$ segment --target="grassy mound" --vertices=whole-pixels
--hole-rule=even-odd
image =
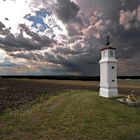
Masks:
[[[134,108],[115,102],[114,101],[97,96],[97,94],[90,91],[71,91],[57,96],[53,96],[46,100],[45,97],[41,98],[40,100],[33,104],[27,105],[17,110],[13,111],[9,111],[0,116],[0,139],[3,140],[63,140],[100,140],[104,139],[109,140],[117,140],[121,139],[140,140],[140,108]]]

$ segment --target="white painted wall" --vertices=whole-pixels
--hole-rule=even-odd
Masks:
[[[110,49],[106,49],[102,51],[101,52],[101,59],[99,63],[100,63],[100,96],[107,97],[118,96],[117,83],[117,61],[115,57],[115,50]]]

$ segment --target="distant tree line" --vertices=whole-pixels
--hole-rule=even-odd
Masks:
[[[53,76],[55,75],[47,76],[41,76],[29,75],[31,76],[23,75],[4,75],[0,76],[2,78],[20,78],[35,79],[46,79],[50,80],[48,79],[53,80],[75,80],[90,81],[98,81],[100,80],[100,76],[77,76],[67,75],[69,76],[65,75],[61,75],[55,76],[57,75]],[[116,78],[121,79],[140,79],[140,76],[119,76]]]

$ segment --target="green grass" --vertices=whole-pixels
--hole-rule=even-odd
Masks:
[[[108,99],[97,96],[97,94],[92,91],[71,91],[69,92],[63,93],[59,95],[50,97],[51,98],[47,99],[43,96],[40,100],[33,104],[29,104],[24,106],[17,110],[11,111],[10,110],[3,114],[0,118],[0,139],[3,140],[140,140],[140,108],[135,108],[124,105]]]

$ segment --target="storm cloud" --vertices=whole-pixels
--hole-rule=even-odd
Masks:
[[[18,33],[14,34],[11,29],[7,27],[6,23],[11,21],[9,20],[4,22],[0,21],[0,48],[6,51],[8,55],[16,59],[16,61],[22,59],[29,68],[33,70],[33,72],[38,71],[37,73],[50,74],[63,74],[94,75],[99,75],[99,71],[100,49],[105,46],[106,42],[106,36],[109,34],[111,37],[111,46],[116,47],[117,49],[117,58],[119,61],[119,75],[139,75],[140,65],[139,67],[140,53],[140,42],[139,38],[140,34],[140,0],[128,0],[123,3],[119,0],[113,1],[115,0],[88,0],[84,1],[80,0],[54,0],[50,1],[40,0],[31,0],[30,5],[31,9],[31,13],[27,13],[24,17],[25,22],[18,24]],[[48,16],[47,15],[48,13],[52,13]]]
[[[78,5],[77,5],[73,2],[70,0],[57,0],[56,11],[56,13],[59,19],[63,21],[64,23],[67,22],[65,23],[69,22],[73,22],[77,20],[78,20],[78,19],[77,15],[80,9]]]
[[[39,50],[43,47],[46,46],[46,47],[50,45],[50,44],[55,42],[54,40],[49,38],[46,36],[40,36],[36,33],[31,31],[25,24],[21,24],[19,25],[20,29],[20,33],[16,36],[11,33],[9,29],[3,29],[5,27],[2,23],[3,26],[1,27],[3,27],[1,32],[2,35],[6,35],[5,36],[4,38],[0,37],[0,44],[2,49],[9,51],[26,49],[27,50]],[[27,38],[23,36],[23,32],[24,32],[32,38]]]

